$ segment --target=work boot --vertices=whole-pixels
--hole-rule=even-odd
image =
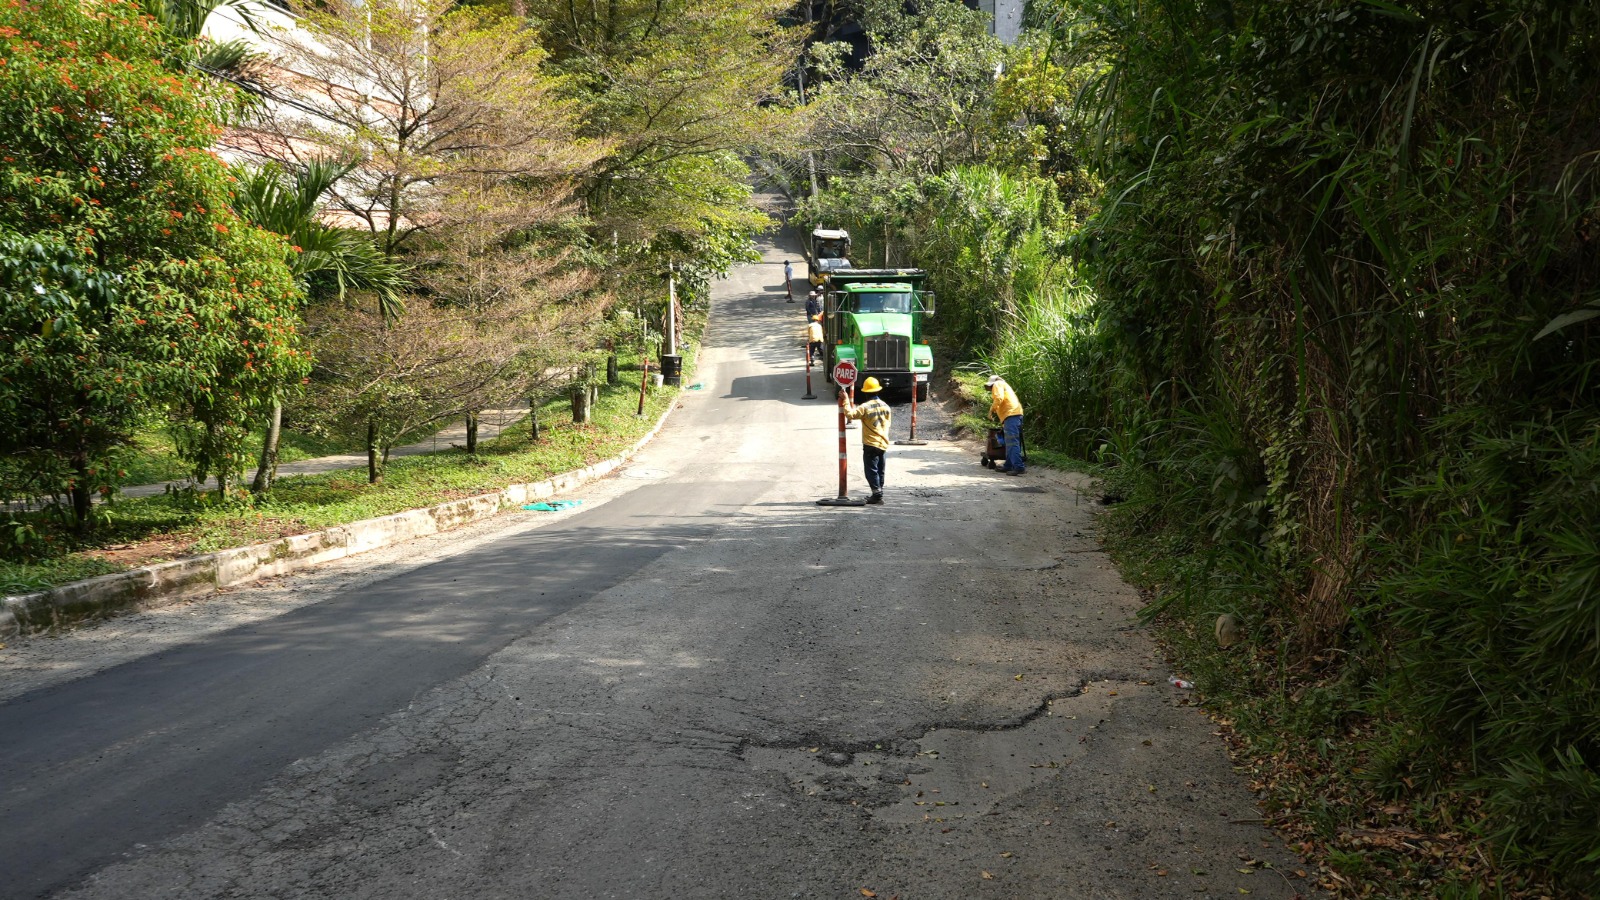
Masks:
[[[866,501],[866,503],[872,505],[882,505],[884,502],[882,492],[874,492]]]
[[[1025,470],[1021,469],[1005,469],[1006,473],[1012,476],[1019,476],[1024,474]]]

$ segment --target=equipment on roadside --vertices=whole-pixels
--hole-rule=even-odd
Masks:
[[[927,400],[928,382],[915,376],[932,373],[934,354],[924,334],[924,320],[934,314],[934,294],[921,288],[928,274],[921,269],[854,269],[831,274],[824,293],[824,326],[827,370],[846,360],[853,362],[863,376],[874,376],[889,390]]]
[[[990,468],[998,468],[1006,464],[1007,456],[1007,443],[1003,428],[989,428],[985,449],[980,455],[980,463],[984,466]],[[1019,447],[1023,449],[1025,457],[1025,442],[1019,439]]]
[[[985,450],[980,454],[980,462],[984,467],[995,468],[997,463],[1003,464],[1006,458],[1006,448],[1004,432],[1002,428],[989,428],[987,437]]]

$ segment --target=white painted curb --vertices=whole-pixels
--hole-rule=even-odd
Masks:
[[[611,473],[632,457],[657,435],[681,400],[681,391],[651,430],[621,455],[535,483],[514,485],[500,491],[239,548],[224,550],[66,584],[41,592],[0,598],[0,637],[48,630],[129,609],[150,609],[261,578],[283,575],[413,538],[445,531],[498,513],[503,508],[519,506],[571,490]]]

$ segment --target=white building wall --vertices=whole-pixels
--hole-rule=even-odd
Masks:
[[[998,37],[1003,42],[1009,45],[1015,43],[1021,33],[1025,0],[980,0],[978,9],[991,15],[990,33]]]

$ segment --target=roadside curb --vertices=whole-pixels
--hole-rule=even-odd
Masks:
[[[62,585],[41,592],[0,598],[0,638],[49,630],[131,609],[152,609],[258,579],[284,575],[414,538],[443,532],[499,513],[504,508],[519,506],[571,490],[608,475],[624,464],[656,437],[680,402],[681,389],[650,431],[618,456],[534,483],[513,485],[494,492],[238,548],[223,550]]]

